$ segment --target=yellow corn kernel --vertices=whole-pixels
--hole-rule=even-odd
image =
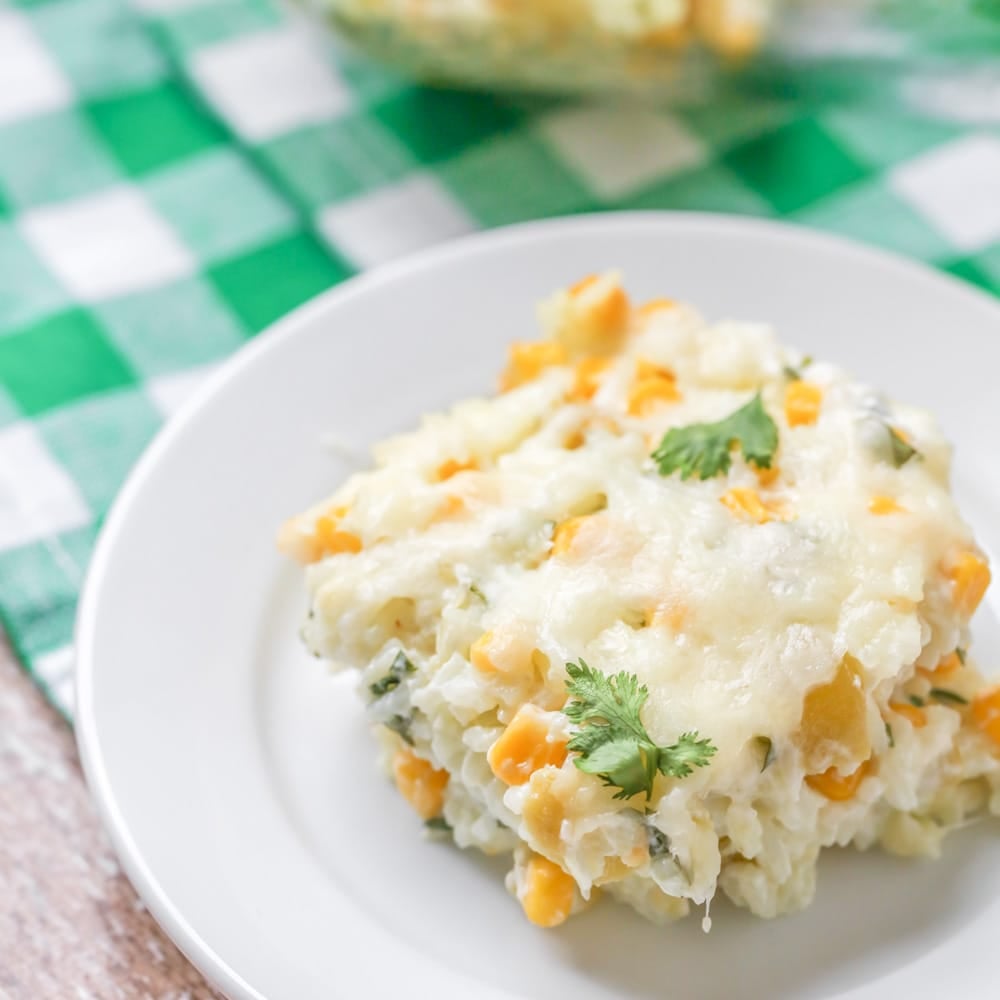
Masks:
[[[486,631],[470,645],[470,661],[473,666],[482,673],[487,674],[497,673],[498,669],[491,656],[491,646],[494,640],[494,632]]]
[[[831,682],[809,688],[803,700],[803,709],[796,741],[802,752],[806,770],[817,771],[834,763],[844,763],[868,756],[871,750],[867,727],[866,701],[858,662],[852,656],[845,656]]]
[[[627,402],[627,412],[632,416],[645,416],[654,409],[664,404],[678,401],[682,398],[672,374],[657,374],[639,378],[629,390]]]
[[[557,340],[573,355],[608,355],[617,352],[627,331],[630,313],[629,301],[615,274],[589,276],[571,287],[543,308],[543,313],[548,308],[550,318],[547,327]]]
[[[675,632],[681,631],[690,617],[690,609],[684,602],[676,600],[660,602],[647,616],[647,620],[652,627],[666,627]]]
[[[954,673],[961,668],[962,664],[961,658],[957,652],[954,651],[942,658],[932,670],[923,669],[922,672],[928,675],[938,678],[944,678]]]
[[[466,512],[466,505],[464,499],[460,496],[453,494],[448,494],[434,512],[432,519],[432,523],[438,522],[444,520],[450,520],[460,516]]]
[[[574,879],[554,863],[539,855],[533,855],[526,865],[525,885],[520,898],[525,915],[531,923],[544,928],[551,928],[562,924],[570,915],[575,898],[576,886]]]
[[[781,474],[780,467],[773,461],[771,466],[767,468],[759,467],[755,465],[750,465],[758,481],[759,485],[763,488],[767,488],[773,485],[777,481]]]
[[[500,391],[507,391],[535,379],[547,368],[565,364],[567,360],[566,350],[561,343],[549,340],[534,342],[517,342],[512,344],[509,351],[509,361],[507,367],[500,377]]]
[[[891,711],[906,718],[914,728],[923,728],[927,722],[926,714],[922,708],[907,702],[890,702],[889,707]]]
[[[591,399],[597,391],[600,385],[600,379],[611,363],[608,358],[596,356],[586,356],[578,361],[576,366],[574,383],[569,395],[572,401],[586,401]]]
[[[557,556],[565,555],[571,550],[574,541],[584,521],[584,516],[570,518],[560,523],[555,530],[553,537],[553,542],[551,554]]]
[[[345,552],[354,554],[360,551],[362,547],[360,539],[355,535],[338,529],[336,520],[329,516],[323,515],[317,519],[315,527],[315,537],[321,557]]]
[[[392,763],[392,769],[395,782],[400,792],[422,819],[430,819],[440,815],[443,807],[445,790],[449,780],[449,772],[435,768],[429,762],[419,757],[408,748],[402,748],[395,753]]]
[[[561,766],[567,757],[566,739],[551,740],[549,721],[552,715],[534,705],[525,703],[517,712],[502,734],[489,749],[487,759],[495,776],[508,786],[525,784],[534,772],[548,765]]]
[[[953,600],[957,610],[966,618],[971,617],[981,601],[991,581],[990,569],[985,559],[972,551],[964,551],[946,567],[945,574],[953,583]]]
[[[471,644],[469,655],[470,662],[479,672],[488,676],[499,675],[509,678],[530,677],[534,669],[532,658],[533,650],[519,626],[507,624],[485,632]]]
[[[673,300],[668,298],[655,298],[637,307],[637,314],[644,319],[659,312],[669,311],[677,307],[677,303]]]
[[[855,795],[864,779],[873,771],[873,764],[870,758],[860,765],[852,772],[846,775],[841,774],[836,768],[831,768],[821,773],[806,776],[806,782],[811,788],[833,801],[847,801]]]
[[[803,380],[795,380],[790,383],[786,389],[784,406],[786,421],[790,427],[814,424],[818,417],[823,397],[823,391],[819,385]]]
[[[478,466],[475,460],[471,460],[464,462],[460,462],[454,459],[448,459],[439,466],[434,474],[437,482],[445,481],[460,472],[476,470]]]
[[[1000,684],[979,694],[972,702],[970,713],[973,723],[995,743],[1000,747]]]
[[[730,0],[696,0],[693,10],[695,25],[699,34],[710,48],[722,55],[734,59],[742,59],[756,51],[761,45],[763,25],[758,18],[742,14],[739,5]]]
[[[760,524],[764,524],[774,519],[776,512],[764,504],[755,490],[741,487],[734,487],[728,491],[720,498],[720,502],[736,516]]]
[[[676,383],[676,374],[669,368],[646,359],[641,358],[636,360],[636,377],[637,381],[642,381],[646,379],[659,378],[665,379]]]
[[[895,499],[891,497],[883,495],[875,495],[870,500],[868,506],[869,511],[875,515],[882,516],[895,513],[905,513],[906,509],[897,503]]]

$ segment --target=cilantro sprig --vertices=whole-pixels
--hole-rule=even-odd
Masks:
[[[374,698],[380,698],[399,687],[406,675],[415,672],[416,668],[403,651],[399,649],[390,667],[388,673],[375,682],[369,685],[369,690]]]
[[[605,785],[619,789],[614,798],[625,799],[644,792],[648,801],[651,796],[656,774],[683,779],[691,774],[694,768],[705,766],[717,750],[709,739],[699,739],[697,732],[686,732],[671,746],[656,746],[640,719],[640,712],[649,695],[647,686],[639,684],[637,676],[623,671],[610,677],[590,667],[581,659],[578,664],[567,663],[567,691],[573,698],[563,710],[569,719],[579,727],[568,743],[568,749],[576,753],[575,764],[581,771],[601,777]]]
[[[728,471],[731,465],[731,448],[738,443],[744,459],[760,468],[770,468],[778,443],[778,429],[765,409],[759,392],[748,403],[717,423],[701,423],[670,429],[652,455],[660,474],[666,476],[678,470],[684,480],[696,475],[703,480]]]

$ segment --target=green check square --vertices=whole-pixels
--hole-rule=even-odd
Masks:
[[[280,179],[283,185],[307,211],[312,212],[332,202],[355,196],[400,179],[416,166],[413,158],[405,147],[389,132],[364,113],[342,115],[331,121],[294,130],[261,145],[257,152]]]
[[[985,270],[973,258],[963,258],[942,263],[943,269],[954,276],[985,290],[994,292],[998,291],[998,286],[990,274]]]
[[[126,475],[160,425],[161,417],[140,389],[127,388],[80,400],[44,416],[37,421],[37,427],[49,451],[73,478],[81,494],[93,510],[107,510]]]
[[[63,308],[68,302],[67,294],[15,229],[0,222],[0,342],[6,331],[34,321],[43,315]]]
[[[96,526],[90,526],[0,552],[0,591],[4,596],[0,615],[21,656],[28,660],[71,643],[78,594],[96,535]]]
[[[743,182],[767,200],[781,214],[792,213],[863,178],[866,172],[814,119],[800,119],[737,145],[721,159]]]
[[[196,105],[195,101],[173,81],[151,88],[91,103],[88,108],[90,119],[124,169],[134,175],[143,174],[224,142],[224,136],[220,126]]]
[[[550,149],[535,136],[523,129],[507,136],[499,136],[476,146],[439,166],[434,174],[484,226],[502,225],[549,215],[577,212],[593,206],[593,198],[589,191]],[[503,178],[503,183],[497,183],[497,178]]]
[[[760,195],[746,185],[731,171],[719,164],[709,164],[671,177],[619,202],[617,207],[634,210],[689,209],[696,206],[699,210],[744,214],[763,215],[773,214],[771,207]]]
[[[961,126],[929,118],[919,118],[900,111],[850,105],[822,114],[823,126],[843,149],[859,161],[875,168],[886,168],[916,156],[963,133]]]
[[[303,232],[291,236],[211,268],[208,275],[225,300],[251,331],[257,332],[316,294],[327,289],[352,273],[348,264],[322,247],[314,237]]]
[[[1000,291],[1000,241],[985,250],[979,252],[972,257],[971,261],[979,272],[987,278],[987,286],[996,291]]]
[[[244,343],[248,333],[214,287],[199,276],[97,305],[94,310],[109,338],[135,371],[145,379],[200,366],[217,360],[233,352]]]
[[[84,116],[74,109],[24,119],[0,128],[0,187],[16,208],[22,210],[43,204],[70,199],[90,193],[118,182],[121,176],[120,168],[108,154],[101,139]]]
[[[72,402],[81,397],[134,383],[134,376],[119,353],[113,348],[91,314],[81,308],[57,314],[20,331],[0,338],[0,382],[25,414],[34,415]]]
[[[151,203],[202,261],[212,261],[237,254],[269,241],[295,227],[296,216],[288,206],[247,162],[240,152],[224,146],[187,159],[148,178],[144,187]]]
[[[153,43],[138,16],[125,0],[51,0],[31,10],[32,25],[72,83],[77,93],[87,99],[139,86],[145,86],[168,75],[168,67],[161,53]]]
[[[0,428],[7,426],[20,419],[20,413],[7,392],[0,385]]]
[[[436,90],[424,87],[412,87],[372,106],[371,114],[404,144],[422,164],[431,164],[446,159],[493,136],[510,132],[522,122],[524,116],[496,97],[448,90]]]
[[[878,246],[929,261],[945,258],[953,252],[948,242],[913,209],[897,197],[887,186],[884,178],[876,177],[842,190],[795,215],[793,220],[813,227],[837,233]]]

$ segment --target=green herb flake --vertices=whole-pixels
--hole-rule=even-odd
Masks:
[[[965,697],[951,690],[936,687],[929,690],[929,697],[937,701],[951,704],[968,705],[969,703]]]
[[[399,686],[406,675],[416,672],[416,668],[403,651],[399,650],[391,665],[387,674],[369,686],[370,691],[374,698],[379,698],[394,690]]]
[[[643,792],[649,801],[657,773],[670,777],[683,778],[691,774],[694,768],[706,765],[717,750],[708,739],[699,739],[697,732],[683,733],[675,744],[662,747],[655,744],[640,719],[640,712],[648,697],[648,687],[639,684],[637,676],[623,671],[610,677],[590,667],[581,659],[579,664],[567,663],[567,691],[573,698],[563,710],[569,719],[579,727],[568,744],[568,749],[579,755],[573,761],[580,770],[600,777],[607,786],[620,789],[613,798],[626,799]]]
[[[925,707],[926,702],[923,698],[914,694],[908,696],[909,702],[916,707]]]
[[[383,723],[386,727],[397,734],[411,747],[414,743],[411,732],[413,721],[411,716],[396,714]]]
[[[895,745],[893,731],[891,725],[887,722],[885,722],[884,725],[889,747],[894,749]]]
[[[753,739],[760,751],[762,763],[760,769],[762,774],[773,762],[776,755],[773,742],[771,738],[764,736],[758,736]]]
[[[717,423],[694,424],[669,430],[652,456],[660,474],[666,476],[678,470],[683,481],[694,475],[703,480],[728,471],[731,465],[731,448],[738,443],[744,459],[759,468],[769,469],[778,446],[778,429],[764,408],[761,396],[758,392],[748,403]]]
[[[436,816],[425,821],[424,827],[429,833],[445,835],[449,836],[453,834],[453,828],[443,816]]]
[[[800,381],[803,377],[802,371],[812,365],[813,359],[811,355],[805,355],[802,359],[798,367],[787,365],[783,367],[783,373],[788,380],[793,381]]]
[[[654,859],[658,857],[669,856],[671,853],[671,846],[669,837],[663,831],[647,822],[647,839],[650,858]]]
[[[959,660],[962,666],[966,666],[967,656],[967,651],[963,648],[959,647],[955,649],[955,653]]]
[[[468,588],[469,593],[480,601],[484,606],[488,604],[487,598],[481,589],[474,583],[471,583]]]
[[[906,464],[909,460],[915,457],[920,457],[920,453],[902,437],[900,433],[891,426],[887,425],[890,444],[890,455],[894,467],[899,468]]]

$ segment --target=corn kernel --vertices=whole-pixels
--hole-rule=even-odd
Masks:
[[[677,303],[670,298],[655,298],[639,306],[636,313],[642,318],[646,318],[657,313],[671,310],[677,308]]]
[[[630,313],[629,301],[615,274],[589,276],[573,286],[548,304],[549,320],[547,327],[551,334],[573,354],[606,355],[616,353],[627,331]]]
[[[807,771],[817,771],[832,763],[844,763],[869,755],[871,750],[867,726],[866,702],[859,664],[852,656],[846,656],[839,665],[833,679],[827,683],[812,687],[806,692],[796,741],[801,750]],[[836,750],[836,756],[831,758],[831,750]]]
[[[477,469],[477,464],[474,459],[464,462],[460,462],[454,459],[448,459],[437,468],[435,475],[435,479],[439,482],[444,481],[463,471],[471,471]]]
[[[945,570],[946,576],[953,581],[953,599],[957,610],[966,618],[971,617],[981,601],[991,581],[991,574],[987,562],[979,555],[970,551],[964,551]]]
[[[435,768],[429,762],[419,757],[408,748],[402,748],[394,755],[392,763],[393,774],[397,788],[421,818],[430,819],[440,815],[444,802],[444,793],[449,780],[449,772]]]
[[[882,516],[895,513],[905,513],[906,509],[897,503],[895,499],[891,497],[883,495],[875,495],[870,500],[868,506],[869,511],[875,515]]]
[[[995,743],[1000,747],[1000,686],[996,686],[983,692],[974,699],[971,706],[970,713],[973,723]]]
[[[524,704],[517,712],[504,731],[488,751],[487,758],[494,775],[508,786],[525,784],[536,770],[549,765],[560,767],[567,757],[566,739],[551,739],[549,722],[552,715],[531,704]]]
[[[961,668],[962,662],[958,652],[953,651],[941,659],[930,674],[938,678],[942,678],[951,675]]]
[[[673,378],[662,375],[653,375],[639,378],[632,386],[629,391],[627,401],[627,412],[632,416],[645,416],[653,410],[664,404],[679,401],[682,397]]]
[[[586,401],[591,399],[597,391],[600,385],[600,379],[611,363],[608,358],[596,356],[586,356],[578,361],[576,366],[574,383],[569,395],[572,401]]]
[[[772,486],[779,478],[781,474],[780,467],[773,461],[770,467],[765,468],[754,465],[751,466],[759,484],[763,489]]]
[[[873,771],[874,767],[870,758],[860,765],[852,772],[846,775],[841,774],[837,769],[832,767],[821,773],[806,776],[806,782],[811,788],[833,801],[847,801],[855,795],[864,779]]]
[[[555,530],[553,537],[551,555],[560,556],[568,554],[578,533],[584,522],[584,516],[570,518],[560,523]]]
[[[526,863],[525,884],[521,899],[524,912],[530,922],[540,927],[551,928],[561,924],[570,916],[576,893],[576,884],[573,878],[552,862],[539,855],[535,855]]]
[[[790,427],[814,424],[818,417],[823,397],[823,390],[814,383],[802,380],[797,380],[790,383],[786,389],[784,405],[786,420]]]
[[[783,512],[764,504],[755,490],[741,487],[734,487],[728,491],[720,498],[720,502],[736,516],[759,524],[763,524],[773,520]]]
[[[543,370],[566,363],[567,355],[564,346],[556,341],[545,340],[536,342],[517,342],[510,346],[508,366],[500,377],[500,391],[507,391],[537,378]]]
[[[890,710],[896,714],[902,716],[908,720],[914,728],[923,728],[927,723],[926,713],[920,706],[914,705],[908,702],[893,702],[888,703]]]
[[[337,522],[331,517],[323,515],[317,519],[315,527],[315,537],[322,556],[331,555],[345,552],[355,554],[361,550],[362,546],[360,539],[352,533],[340,531],[337,526]]]

